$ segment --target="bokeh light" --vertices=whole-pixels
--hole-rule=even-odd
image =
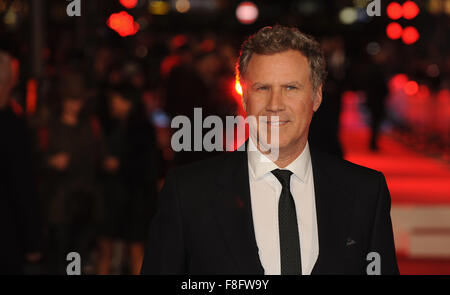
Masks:
[[[386,33],[389,38],[395,40],[395,39],[399,39],[402,36],[403,30],[400,24],[396,23],[397,22],[393,22],[389,24],[386,29]]]
[[[357,19],[358,18],[358,14],[356,9],[352,7],[347,7],[343,9],[342,9],[339,14],[339,20],[344,24],[350,24],[354,23]]]
[[[247,1],[245,2],[240,3],[236,9],[236,16],[239,22],[243,24],[251,24],[255,22],[259,14],[258,8],[253,2]]]
[[[138,0],[120,0],[120,4],[126,8],[128,9],[132,9],[132,8],[136,7],[136,6],[138,2]]]
[[[395,75],[391,78],[389,83],[391,87],[394,91],[397,91],[403,89],[405,85],[408,81],[408,76],[402,73],[400,73]]]
[[[409,45],[414,43],[418,40],[420,36],[419,33],[415,27],[410,26],[405,28],[404,29],[402,35],[402,40],[405,44]]]
[[[151,14],[158,15],[166,15],[169,13],[170,9],[170,5],[168,2],[162,1],[150,1],[148,5],[148,9]]]
[[[180,13],[184,13],[188,12],[190,8],[190,4],[189,0],[177,0],[175,4],[175,9]]]
[[[408,1],[404,2],[402,7],[403,9],[403,16],[404,18],[409,20],[414,18],[418,15],[420,10],[416,3],[412,1]]]
[[[417,82],[415,81],[408,81],[404,86],[404,90],[405,94],[410,95],[414,95],[418,92],[419,88],[419,86]]]
[[[387,10],[386,10],[388,17],[394,20],[400,19],[401,18],[403,14],[403,10],[402,6],[398,3],[396,2],[392,2],[387,6]]]
[[[112,14],[107,21],[107,25],[113,30],[117,32],[120,36],[124,37],[136,34],[139,29],[139,25],[136,21],[135,23],[133,16],[124,11],[120,11],[122,12]]]

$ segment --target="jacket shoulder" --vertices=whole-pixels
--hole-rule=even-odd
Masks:
[[[330,154],[320,152],[316,152],[312,154],[313,160],[313,169],[317,168],[326,170],[327,174],[331,177],[341,182],[344,186],[356,188],[372,188],[380,186],[380,181],[384,181],[384,177],[383,173],[374,169],[357,164]]]

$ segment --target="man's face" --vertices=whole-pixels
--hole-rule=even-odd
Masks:
[[[314,94],[310,76],[310,67],[307,59],[300,51],[290,50],[272,55],[263,55],[253,54],[249,62],[244,80],[244,90],[243,103],[248,116],[255,116],[262,128],[267,128],[267,139],[271,138],[271,129],[275,126],[279,128],[279,139],[278,144],[280,151],[295,149],[307,142],[309,127],[313,114],[319,107],[322,99],[321,86]],[[264,115],[268,118],[268,123],[257,118]],[[280,120],[271,120],[270,116],[278,116]]]

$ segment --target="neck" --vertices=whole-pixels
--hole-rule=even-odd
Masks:
[[[274,162],[278,167],[283,168],[284,168],[296,160],[302,153],[303,152],[307,142],[308,141],[304,140],[297,145],[296,145],[294,149],[286,150],[280,149],[279,152],[278,159]]]

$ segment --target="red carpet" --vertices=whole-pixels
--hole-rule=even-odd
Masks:
[[[355,97],[345,98],[343,104],[343,112],[341,116],[341,129],[340,136],[346,159],[352,162],[384,172],[391,194],[392,206],[434,206],[439,205],[450,206],[450,167],[445,162],[414,152],[412,148],[398,142],[385,134],[381,135],[379,143],[380,150],[375,153],[370,151],[368,147],[370,131],[364,123],[358,107],[359,101]],[[427,259],[416,259],[399,255],[399,266],[402,274],[450,274],[450,257]]]

